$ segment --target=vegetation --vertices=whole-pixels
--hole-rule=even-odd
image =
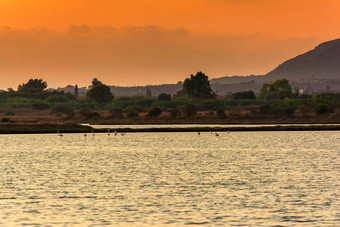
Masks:
[[[170,101],[171,99],[171,95],[169,94],[161,93],[157,98],[157,100],[162,101]]]
[[[89,100],[95,101],[99,103],[110,103],[113,99],[114,97],[111,92],[109,87],[98,80],[99,79],[94,78],[92,82],[92,87],[87,93],[87,95],[86,95]]]
[[[190,78],[185,79],[182,90],[183,94],[184,94],[191,98],[196,99],[205,99],[214,98],[217,96],[216,95],[213,91],[210,86],[210,83],[208,78],[205,74],[201,72],[197,72],[196,75],[190,75]]]
[[[157,117],[161,115],[162,114],[162,110],[161,109],[156,107],[157,108],[153,108],[149,111],[148,115],[151,117]]]
[[[172,97],[168,94],[163,93],[156,97],[137,96],[133,97],[114,97],[110,91],[109,87],[98,80],[93,79],[91,88],[88,92],[86,97],[76,97],[76,92],[72,94],[53,90],[46,90],[47,83],[41,79],[31,79],[26,83],[19,85],[17,92],[12,89],[0,92],[0,118],[1,124],[18,122],[29,123],[69,122],[74,123],[85,122],[108,123],[127,123],[140,122],[152,123],[156,122],[165,123],[187,123],[191,122],[200,123],[240,123],[293,122],[309,122],[318,123],[322,122],[339,123],[340,115],[340,93],[320,93],[312,95],[293,93],[288,80],[278,80],[269,84],[264,84],[257,98],[253,91],[246,91],[234,93],[227,97],[219,97],[211,90],[208,78],[204,73],[198,72],[195,76],[191,75],[183,84],[183,90],[176,96]]]
[[[250,91],[237,92],[232,95],[232,98],[235,99],[255,99],[256,97],[255,93],[253,91],[249,90]]]
[[[269,83],[264,83],[260,91],[260,98],[267,99],[283,99],[292,97],[293,94],[291,86],[289,83],[289,81],[285,79],[280,79],[282,80],[277,80],[273,83],[267,84]]]

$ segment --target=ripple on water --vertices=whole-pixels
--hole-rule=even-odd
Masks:
[[[220,133],[219,138],[203,132],[199,137],[196,133],[133,133],[117,137],[100,134],[84,139],[81,134],[67,134],[61,139],[55,135],[0,135],[1,158],[0,169],[3,174],[0,178],[0,225],[27,225],[31,226],[62,225],[74,226],[101,225],[171,225],[175,226],[190,225],[271,226],[303,225],[332,226],[339,224],[339,156],[340,144],[333,141],[340,141],[340,132],[256,132],[238,133]]]

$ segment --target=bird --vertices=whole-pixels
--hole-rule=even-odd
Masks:
[[[115,130],[114,135],[117,136],[117,130]]]
[[[108,130],[108,136],[110,136],[110,130]]]
[[[84,137],[87,137],[87,133],[84,133]]]
[[[219,134],[217,133],[215,133],[215,136],[219,136]]]
[[[200,132],[198,132],[198,135],[200,135]]]
[[[59,137],[62,137],[63,135],[63,134],[59,132],[59,129],[57,132]]]

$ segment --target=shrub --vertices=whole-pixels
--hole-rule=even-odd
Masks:
[[[161,109],[156,107],[157,108],[153,108],[149,111],[148,115],[151,117],[157,117],[161,115],[162,111]]]
[[[162,101],[170,101],[171,99],[171,95],[169,94],[161,93],[157,98],[157,100]]]
[[[172,108],[170,111],[170,114],[172,118],[175,118],[179,116],[180,115],[180,111],[176,108]]]
[[[200,103],[200,107],[204,110],[218,110],[223,108],[224,106],[224,105],[221,101],[217,100],[213,100],[209,99],[211,100],[205,100]]]
[[[125,108],[125,112],[134,111],[138,113],[142,112],[143,108],[142,106],[138,105],[130,105]]]
[[[69,100],[67,96],[65,95],[52,95],[47,98],[46,99],[47,102],[50,103],[62,103],[69,102]]]
[[[197,107],[195,105],[191,104],[185,104],[187,105],[183,105],[178,107],[183,117],[189,117],[193,116],[197,114]]]
[[[111,108],[109,111],[111,115],[112,118],[116,119],[121,118],[123,117],[122,112],[123,111],[119,108]]]
[[[32,108],[36,110],[44,110],[49,109],[49,105],[45,103],[36,103],[32,105]]]
[[[334,112],[334,110],[330,105],[324,104],[319,104],[317,105],[316,105],[315,109],[315,113],[319,114],[323,114],[330,113]]]
[[[17,115],[15,113],[11,112],[6,112],[5,116],[6,114],[6,116],[10,116]]]
[[[135,118],[139,116],[138,112],[134,110],[128,110],[127,113],[127,117],[131,118]]]
[[[217,117],[221,119],[225,119],[227,116],[224,109],[219,109],[216,113]]]
[[[90,111],[89,109],[81,109],[79,112],[79,114],[83,117],[87,119],[90,119],[100,117],[100,114],[97,112]]]
[[[3,118],[2,117],[1,122],[6,123],[8,123],[12,120],[9,118]]]
[[[119,108],[123,109],[129,106],[136,105],[146,107],[150,107],[153,103],[156,100],[153,98],[148,98],[136,96],[134,97],[119,97],[115,98],[112,102],[108,107],[111,108]]]
[[[234,93],[232,96],[233,99],[255,99],[256,97],[254,92],[250,90],[249,91],[245,91],[239,92]]]
[[[215,114],[215,112],[213,111],[209,111],[206,115],[210,116],[214,116]]]
[[[54,106],[51,111],[51,113],[56,114],[56,113],[60,113],[69,114],[74,113],[74,112],[73,108],[66,106],[60,105],[56,105],[58,106]]]
[[[294,114],[295,111],[294,107],[290,106],[286,103],[273,103],[270,108],[271,108],[271,111],[269,112],[280,115],[285,115],[289,116]]]
[[[268,104],[263,104],[265,105],[261,105],[259,109],[259,113],[262,114],[268,114],[270,112],[271,106]]]

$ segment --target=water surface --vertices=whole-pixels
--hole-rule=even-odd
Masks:
[[[320,132],[245,132],[219,133],[219,137],[207,132],[199,134],[195,133],[132,133],[121,136],[103,134],[89,135],[85,138],[82,134],[66,134],[61,138],[56,135],[0,135],[0,226],[26,225],[40,226],[88,226],[93,225],[170,226],[201,225],[214,226],[218,225],[237,226],[336,226],[340,224],[339,187],[340,151],[340,132],[329,131]]]

